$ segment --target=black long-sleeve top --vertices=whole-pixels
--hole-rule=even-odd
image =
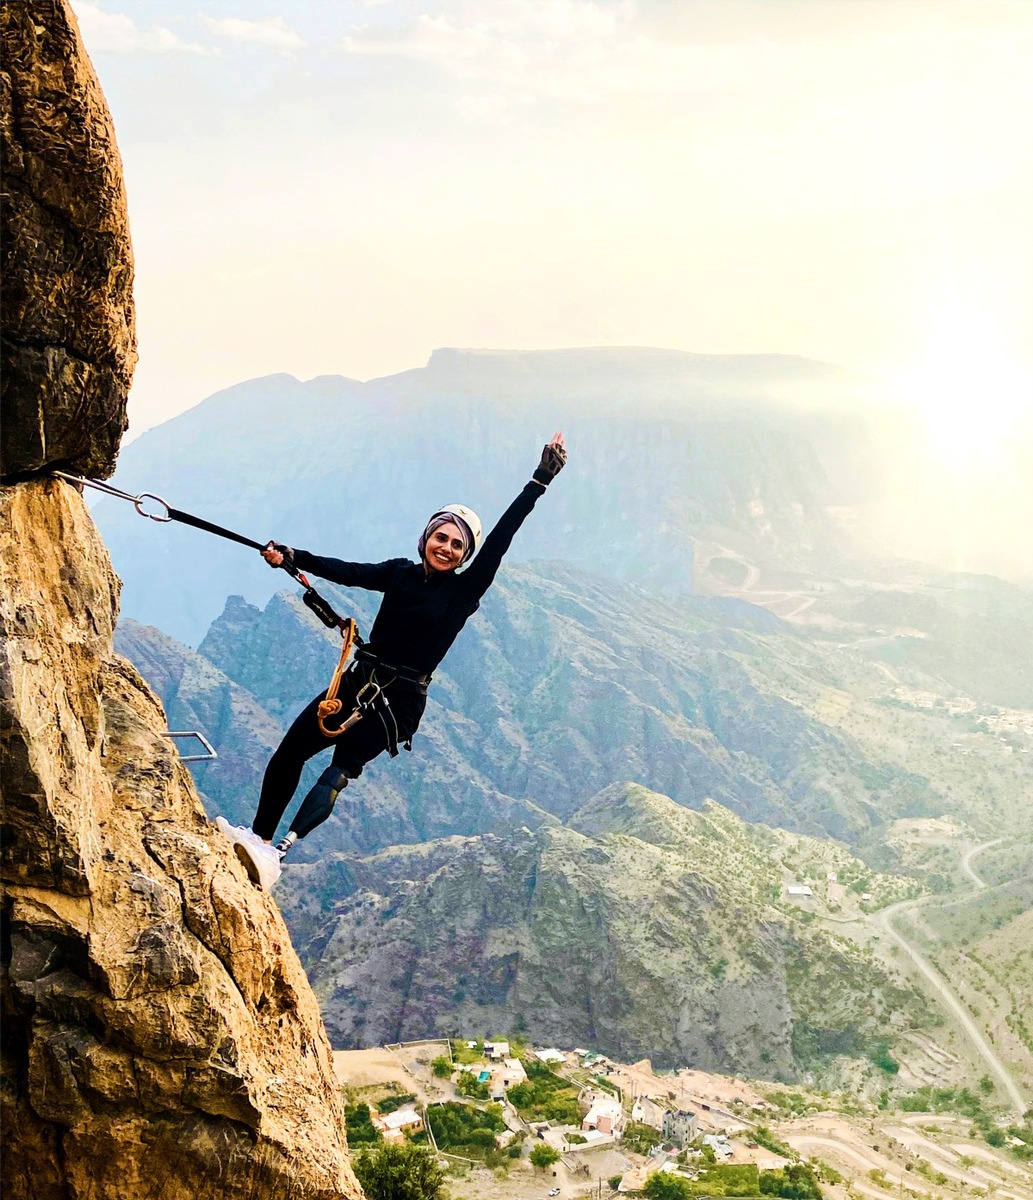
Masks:
[[[294,563],[299,569],[341,585],[385,593],[366,644],[369,651],[383,662],[428,675],[437,667],[493,581],[511,541],[545,488],[530,480],[500,518],[469,565],[454,572],[426,572],[422,563],[400,558],[374,564],[350,562],[317,556],[303,550],[294,551]]]

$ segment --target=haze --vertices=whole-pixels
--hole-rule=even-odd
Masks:
[[[908,467],[896,485],[900,505],[924,498],[926,524],[942,522],[943,479],[954,480],[949,506],[976,529],[964,542],[1001,550],[977,562],[966,549],[954,562],[1022,573],[1032,507],[1025,468],[1013,461],[1017,427],[1029,419],[1033,373],[1033,6],[1024,0],[861,0],[443,0],[200,0],[73,0],[83,33],[113,113],[125,167],[136,258],[140,360],[129,411],[134,435],[234,382],[277,371],[372,378],[423,364],[435,346],[550,348],[584,345],[645,345],[714,353],[780,352],[835,362],[889,381],[896,401],[932,416],[929,450],[935,481],[918,487]],[[944,546],[957,537],[957,521],[937,535]]]

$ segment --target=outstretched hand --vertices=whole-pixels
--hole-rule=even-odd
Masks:
[[[293,563],[293,550],[288,546],[270,541],[260,552],[262,556],[269,565],[276,568]]]
[[[562,432],[557,430],[548,444],[544,447],[539,465],[534,472],[532,478],[544,487],[552,481],[566,463],[567,455]]]

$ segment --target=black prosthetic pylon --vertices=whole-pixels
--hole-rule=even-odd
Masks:
[[[276,846],[282,855],[298,840],[306,836],[321,824],[331,815],[339,792],[347,786],[348,778],[344,771],[334,766],[330,766],[323,771],[318,781],[308,793],[302,803],[286,837]]]

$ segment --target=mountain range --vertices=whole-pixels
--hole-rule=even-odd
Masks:
[[[530,475],[542,445],[557,427],[566,431],[571,457],[566,471],[516,540],[509,561],[555,558],[658,589],[701,590],[711,554],[698,563],[694,545],[703,536],[755,562],[781,568],[829,568],[850,558],[856,538],[834,514],[878,498],[880,469],[875,401],[864,418],[847,406],[847,398],[875,395],[875,385],[840,368],[784,356],[707,356],[666,351],[592,349],[518,354],[438,350],[425,368],[365,383],[334,376],[301,382],[287,375],[270,376],[227,389],[129,444],[120,455],[115,483],[126,491],[158,493],[173,506],[262,541],[269,539],[360,562],[415,555],[415,542],[432,510],[460,499],[478,510],[489,527]],[[124,578],[123,613],[194,645],[234,592],[260,605],[280,586],[255,554],[176,524],[156,528],[123,502],[105,499],[95,507],[96,518]]]

